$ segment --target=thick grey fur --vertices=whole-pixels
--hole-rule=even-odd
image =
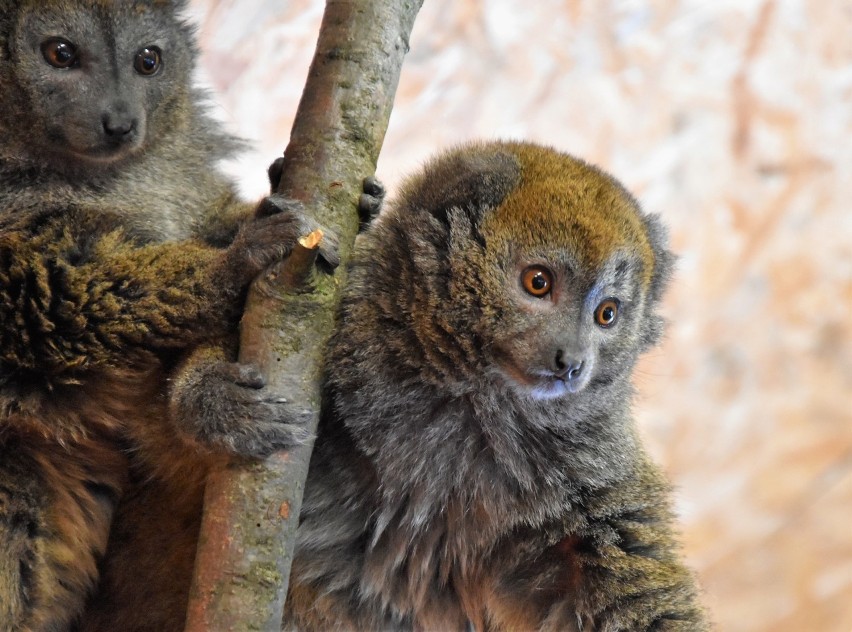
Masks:
[[[703,630],[706,625],[692,577],[678,559],[666,484],[640,446],[633,426],[631,373],[639,353],[657,341],[663,326],[656,309],[673,264],[664,229],[611,176],[566,156],[574,171],[564,175],[564,190],[612,192],[641,219],[655,262],[649,285],[641,284],[644,262],[632,252],[620,251],[599,268],[585,269],[567,241],[559,248],[559,226],[570,225],[572,207],[552,208],[553,225],[533,226],[529,235],[501,235],[486,227],[490,217],[512,196],[527,196],[520,208],[551,204],[517,155],[527,150],[546,158],[557,153],[523,144],[488,143],[462,147],[432,160],[357,242],[337,328],[328,350],[326,400],[305,493],[285,625],[286,630],[535,630]],[[584,387],[545,399],[507,376],[500,366],[505,348],[528,360],[527,369],[548,365],[555,350],[574,347],[593,363]],[[542,314],[519,289],[515,261],[543,261],[563,276],[559,308]],[[616,327],[603,333],[590,319],[601,285],[617,292],[623,309]],[[599,210],[601,225],[610,209],[603,205]]]

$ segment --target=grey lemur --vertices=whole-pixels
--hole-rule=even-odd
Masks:
[[[175,490],[228,450],[255,457],[304,438],[298,418],[266,391],[256,370],[232,363],[233,335],[247,285],[269,262],[282,257],[309,225],[297,210],[273,198],[259,206],[240,202],[226,179],[215,168],[216,161],[231,154],[237,145],[205,113],[202,96],[190,83],[196,50],[191,29],[179,15],[186,2],[157,0],[0,0],[0,445],[0,630],[65,630],[78,617],[103,568],[108,577],[113,567],[103,558],[112,519],[129,486],[155,481],[164,489]],[[333,238],[324,256],[333,263]]]
[[[640,353],[658,341],[663,327],[658,305],[672,265],[663,227],[614,178],[578,159],[529,143],[470,144],[436,158],[404,186],[401,195],[358,240],[336,330],[327,353],[326,401],[306,487],[284,627],[289,630],[474,630],[695,631],[708,629],[693,578],[679,557],[666,480],[641,447],[631,414],[631,372]]]

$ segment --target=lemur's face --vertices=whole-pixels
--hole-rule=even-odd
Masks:
[[[487,351],[496,373],[513,388],[535,399],[549,399],[576,395],[595,385],[604,385],[629,372],[641,347],[646,320],[654,317],[647,303],[656,258],[636,203],[615,181],[601,172],[570,157],[538,149],[519,153],[522,169],[519,185],[496,209],[483,215],[480,230],[486,244],[481,263],[493,271],[484,277],[495,281],[482,290],[492,296],[484,301],[501,307],[481,330],[497,332]]]
[[[632,362],[625,362],[639,345],[639,330],[645,311],[640,275],[641,269],[628,253],[616,250],[598,271],[579,268],[570,253],[546,254],[521,250],[505,268],[505,300],[501,323],[495,323],[499,333],[491,352],[496,370],[511,387],[536,399],[550,399],[578,394],[593,384],[604,384],[631,366]]]
[[[572,157],[547,148],[527,144],[497,143],[465,146],[436,159],[404,186],[402,194],[365,236],[364,266],[357,282],[373,290],[377,307],[370,314],[390,332],[383,352],[392,355],[420,381],[428,381],[451,393],[495,389],[498,398],[507,388],[524,397],[543,399],[586,396],[592,388],[628,378],[638,353],[656,340],[661,326],[653,309],[670,263],[661,230],[614,178]],[[378,262],[369,249],[382,247],[384,254]]]
[[[185,27],[172,17],[173,10],[166,3],[146,2],[111,3],[80,0],[72,1],[23,2],[9,38],[12,78],[5,90],[18,90],[17,98],[27,103],[35,124],[28,132],[33,154],[58,163],[110,164],[124,160],[143,149],[159,132],[163,125],[172,125],[177,115],[171,109],[187,95],[192,52],[185,43],[189,39],[179,31]]]

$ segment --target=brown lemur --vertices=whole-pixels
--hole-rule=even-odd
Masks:
[[[235,328],[247,285],[267,264],[283,256],[310,224],[293,205],[273,196],[259,205],[240,202],[227,179],[215,170],[216,161],[231,154],[238,146],[206,113],[203,96],[191,83],[196,52],[192,30],[179,15],[185,2],[157,0],[0,0],[0,447],[0,630],[64,630],[74,621],[95,584],[116,506],[128,486],[157,480],[164,489],[176,490],[225,450],[255,457],[305,438],[299,416],[265,389],[258,371],[232,362]],[[324,257],[334,264],[334,239],[329,239]]]
[[[464,146],[438,157],[405,184],[399,197],[357,241],[336,330],[328,348],[324,410],[307,480],[284,624],[286,630],[474,630],[693,631],[708,629],[693,576],[679,558],[667,483],[640,444],[631,414],[631,373],[639,354],[659,340],[663,321],[657,309],[673,263],[663,227],[612,177],[580,160],[530,143],[489,143]]]

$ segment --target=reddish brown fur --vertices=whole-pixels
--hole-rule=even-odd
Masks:
[[[201,95],[190,86],[195,47],[191,28],[175,13],[185,2],[158,0],[132,2],[0,0],[0,283],[0,630],[67,630],[95,586],[115,508],[126,489],[145,490],[149,481],[158,481],[138,517],[124,505],[118,512],[125,530],[140,522],[158,531],[147,512],[159,497],[174,508],[164,521],[175,520],[174,533],[198,518],[202,472],[210,457],[178,429],[169,414],[170,376],[183,353],[233,334],[246,287],[256,273],[287,250],[303,229],[292,212],[254,219],[254,205],[239,202],[229,182],[215,169],[215,162],[230,155],[237,144],[205,115]],[[163,71],[142,78],[134,68],[134,57],[156,37],[163,49]],[[60,69],[42,51],[57,36],[66,40],[82,61]],[[151,576],[150,586],[171,572],[167,558]],[[106,124],[126,116],[124,132]],[[105,600],[111,599],[111,585],[101,584]],[[107,578],[117,569],[106,560]]]
[[[521,166],[523,175],[518,185],[506,198],[496,211],[483,222],[482,231],[497,244],[507,239],[536,243],[544,237],[550,237],[549,247],[567,248],[579,258],[579,263],[588,268],[599,268],[616,250],[627,249],[637,252],[645,264],[643,279],[649,285],[654,272],[654,254],[632,199],[615,179],[604,172],[572,156],[556,153],[536,145],[507,143],[506,147],[514,152]],[[529,230],[531,226],[547,227],[545,231]],[[565,213],[553,213],[555,206],[566,209]]]

